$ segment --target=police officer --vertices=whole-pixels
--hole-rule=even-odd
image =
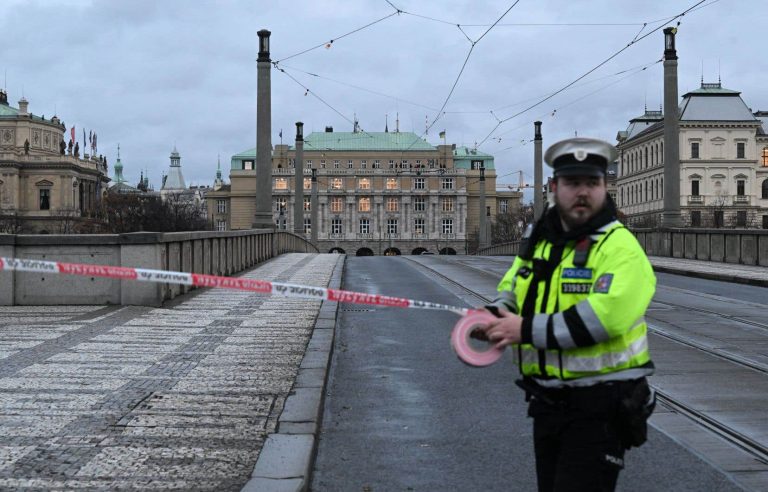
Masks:
[[[647,327],[643,316],[655,292],[655,277],[650,263],[634,236],[616,218],[617,210],[606,189],[606,166],[617,158],[613,145],[597,139],[573,138],[556,143],[547,150],[544,159],[553,169],[554,207],[548,209],[536,223],[512,265],[498,286],[500,297],[486,308],[499,318],[475,335],[487,338],[499,348],[512,344],[522,378],[516,382],[525,390],[533,423],[537,478],[539,491],[576,491],[613,490],[624,461],[624,450],[645,442],[646,421],[656,401],[644,378],[654,372],[647,345]]]

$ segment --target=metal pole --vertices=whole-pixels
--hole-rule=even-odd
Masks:
[[[479,206],[480,210],[479,225],[479,248],[486,247],[488,242],[487,231],[486,202],[486,192],[485,187],[486,183],[485,178],[485,169],[483,165],[480,169],[480,187]]]
[[[294,234],[304,235],[304,230],[303,226],[304,220],[304,211],[303,174],[304,163],[303,154],[303,122],[296,122],[295,158],[294,169],[295,173],[294,196],[294,212],[293,216],[294,224]],[[316,224],[311,223],[313,230]]]
[[[311,242],[316,245],[318,241],[318,231],[319,227],[318,214],[318,200],[317,177],[317,169],[312,167],[311,188],[311,200],[310,204],[311,210]]]
[[[534,220],[538,220],[542,213],[544,208],[543,199],[543,161],[542,146],[541,121],[534,122],[535,127],[534,144],[534,216]]]
[[[664,178],[663,189],[664,195],[663,200],[664,208],[662,216],[662,225],[666,228],[682,226],[680,207],[680,170],[679,147],[678,82],[677,71],[678,59],[675,47],[675,37],[676,29],[671,27],[664,29],[665,42],[664,61]]]
[[[265,29],[258,32],[259,40],[259,49],[257,63],[257,119],[256,172],[256,207],[253,224],[253,228],[273,228],[271,208],[272,201],[271,122],[271,64],[269,46],[270,31]]]

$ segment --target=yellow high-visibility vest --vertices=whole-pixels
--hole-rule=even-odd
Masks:
[[[619,221],[612,221],[590,236],[593,242],[585,265],[574,265],[576,242],[571,240],[561,250],[561,260],[552,257],[553,245],[545,239],[537,243],[531,260],[523,260],[518,256],[498,286],[500,296],[494,304],[523,316],[523,343],[513,348],[522,375],[534,377],[542,386],[574,386],[589,385],[604,381],[634,379],[651,374],[653,369],[648,350],[647,327],[644,316],[655,292],[656,279],[651,264],[634,236]]]

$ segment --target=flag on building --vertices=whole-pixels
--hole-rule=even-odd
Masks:
[[[93,138],[93,152],[96,153],[97,151],[97,135],[94,131]]]
[[[439,138],[443,138],[443,140],[446,136],[446,134],[445,130],[444,130],[439,133]]]

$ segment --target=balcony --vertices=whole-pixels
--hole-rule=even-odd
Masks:
[[[342,233],[330,233],[329,236],[330,239],[344,239],[344,234]],[[359,234],[358,235],[359,237]]]
[[[689,195],[688,198],[688,203],[695,204],[703,204],[704,202],[703,196],[699,195]]]
[[[373,234],[371,233],[357,233],[356,235],[357,239],[373,239]]]
[[[749,205],[750,203],[750,196],[746,195],[737,195],[733,197],[733,204],[736,205]]]

